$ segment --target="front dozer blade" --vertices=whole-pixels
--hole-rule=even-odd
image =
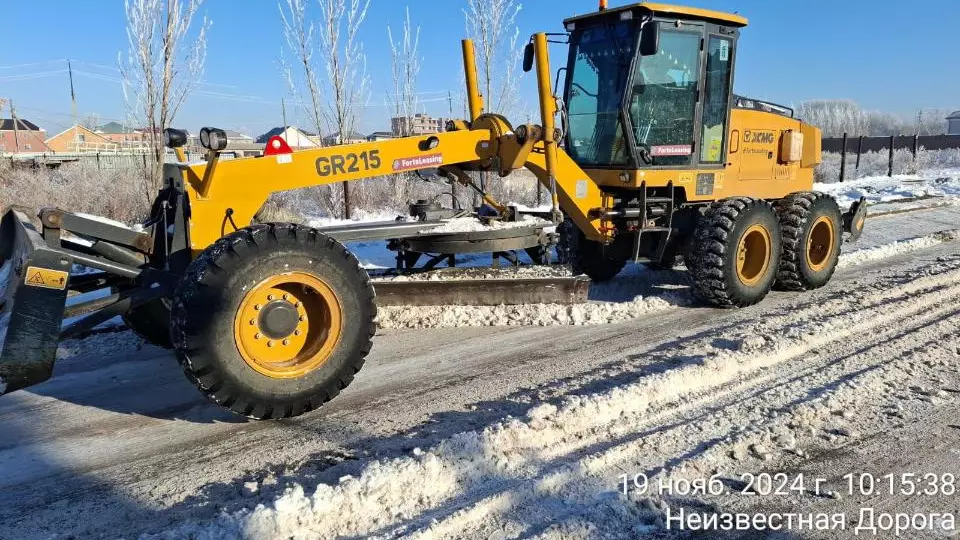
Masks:
[[[47,248],[43,238],[24,214],[16,210],[9,210],[0,219],[0,348],[0,395],[42,382],[52,375],[66,298],[72,260],[68,257]]]

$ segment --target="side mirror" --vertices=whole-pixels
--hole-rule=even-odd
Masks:
[[[659,50],[659,38],[660,36],[659,23],[655,21],[648,21],[643,27],[641,33],[639,49],[640,56],[651,56],[657,54]]]
[[[531,72],[533,65],[535,52],[533,43],[531,42],[525,46],[523,60],[523,64],[522,68],[524,72]]]

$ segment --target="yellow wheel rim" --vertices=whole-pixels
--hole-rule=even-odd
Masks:
[[[744,285],[751,286],[755,285],[764,277],[770,264],[772,248],[771,236],[767,228],[760,224],[755,224],[748,228],[740,239],[737,250],[737,277]]]
[[[824,269],[827,265],[834,250],[835,238],[835,230],[833,220],[828,216],[822,216],[814,222],[807,240],[806,249],[806,256],[807,264],[811,270],[818,272]]]
[[[336,295],[326,283],[313,275],[301,272],[290,272],[272,276],[258,283],[246,293],[238,309],[235,319],[235,339],[240,355],[251,368],[268,377],[284,379],[300,377],[322,366],[328,359],[340,340],[342,332],[342,308]]]
[[[858,231],[862,230],[865,222],[865,216],[860,216],[862,217],[859,217],[856,223],[856,228]]]

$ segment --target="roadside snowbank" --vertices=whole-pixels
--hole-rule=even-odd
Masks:
[[[862,197],[866,197],[869,204],[888,202],[908,199],[929,198],[960,198],[960,170],[947,169],[924,171],[915,175],[875,176],[866,177],[841,183],[818,183],[814,185],[814,190],[831,194],[836,198],[841,208],[847,208]]]
[[[861,249],[848,253],[841,254],[838,264],[838,269],[857,265],[931,247],[940,244],[960,239],[960,229],[937,232],[932,234],[895,242],[872,248]]]

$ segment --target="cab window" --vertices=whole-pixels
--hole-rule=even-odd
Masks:
[[[677,29],[661,28],[659,53],[641,58],[633,77],[629,113],[638,152],[646,153],[654,166],[681,166],[690,164],[693,156],[694,140],[694,131],[700,68],[699,64],[701,33]]]

